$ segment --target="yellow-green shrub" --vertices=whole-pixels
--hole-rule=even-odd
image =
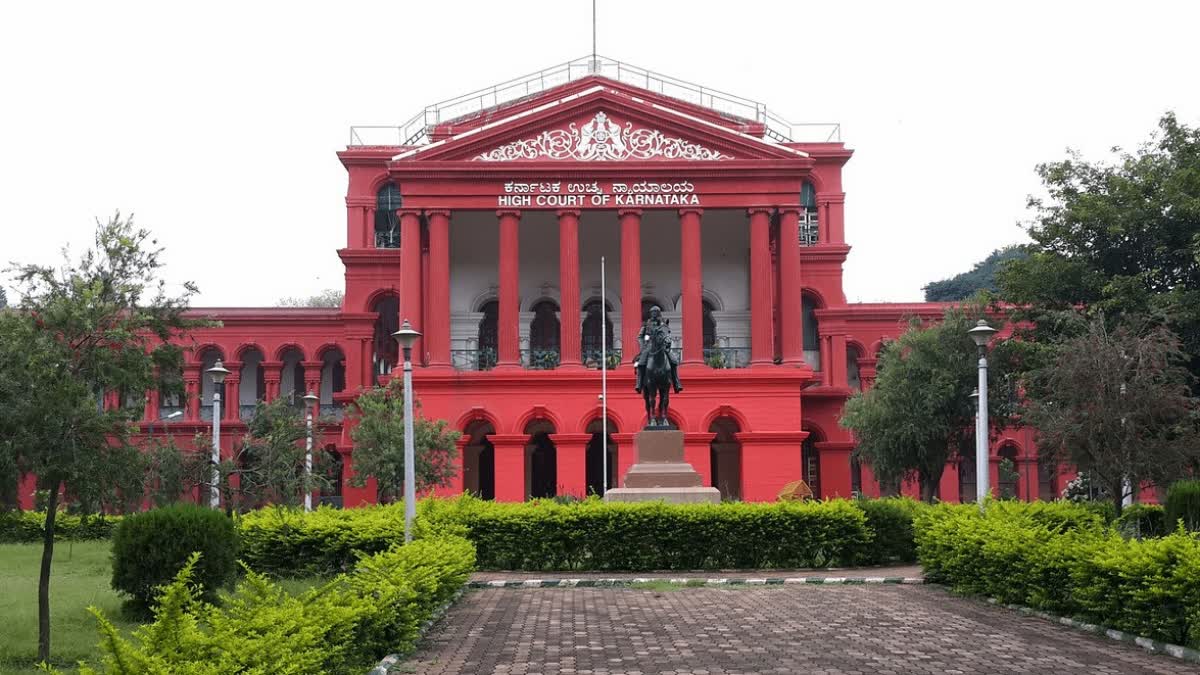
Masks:
[[[108,539],[121,519],[120,515],[89,514],[83,515],[60,513],[55,516],[55,538],[61,540],[89,540]],[[43,537],[46,513],[42,511],[11,511],[0,513],[0,543],[19,543],[40,542]]]

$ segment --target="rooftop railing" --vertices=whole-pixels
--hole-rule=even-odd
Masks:
[[[589,55],[431,105],[404,123],[392,126],[353,126],[350,130],[350,146],[408,146],[428,143],[430,130],[436,125],[475,114],[534,95],[551,88],[592,75],[597,75],[652,91],[673,98],[714,110],[730,117],[759,122],[765,125],[767,137],[778,142],[841,142],[841,129],[839,123],[792,123],[773,113],[762,103],[655,72],[606,57]]]

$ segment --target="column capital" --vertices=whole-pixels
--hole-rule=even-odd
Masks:
[[[801,212],[801,207],[797,205],[778,206],[778,211],[782,214],[795,214],[798,216]]]
[[[438,216],[449,218],[452,212],[448,209],[430,209],[425,211],[426,215],[430,217]]]
[[[377,203],[375,196],[347,196],[345,199],[346,205],[350,207],[375,207]]]
[[[678,211],[679,215],[682,216],[690,214],[694,214],[698,216],[702,215],[705,209],[698,207],[689,207],[683,208]]]
[[[621,218],[627,215],[635,215],[640,217],[643,213],[643,209],[633,208],[626,208],[622,209],[618,209],[618,214]]]
[[[497,217],[503,217],[508,216],[513,217],[520,218],[522,212],[518,209],[498,209],[496,212]]]
[[[396,210],[397,215],[403,217],[405,216],[420,217],[421,213],[421,209],[405,208],[401,208]]]
[[[769,216],[773,213],[774,209],[773,207],[765,206],[753,206],[747,208],[747,215],[753,216],[756,214],[765,214]]]
[[[581,210],[577,209],[560,209],[555,212],[557,217],[561,218],[565,216],[573,216],[578,218],[581,214]]]
[[[308,360],[304,360],[306,361],[301,361],[301,365],[306,371],[312,369],[321,369],[324,365],[324,361]]]

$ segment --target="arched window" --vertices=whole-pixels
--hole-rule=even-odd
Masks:
[[[282,361],[280,385],[280,396],[288,400],[290,404],[299,407],[304,406],[303,397],[305,393],[305,370],[303,365],[304,355],[299,349],[293,347],[286,350],[282,356]]]
[[[378,315],[374,325],[373,342],[373,374],[380,375],[389,374],[399,359],[399,347],[392,335],[399,329],[399,301],[397,296],[389,294],[377,299],[372,308]],[[374,381],[368,385],[374,386]]]
[[[742,479],[741,471],[742,459],[742,447],[736,436],[741,428],[733,417],[723,416],[715,419],[709,427],[709,432],[716,434],[710,444],[711,485],[720,491],[722,499],[733,500],[740,500]]]
[[[819,325],[815,313],[817,306],[816,300],[806,294],[802,296],[802,335],[804,359],[815,372],[821,370]]]
[[[959,501],[962,503],[968,503],[976,501],[977,497],[976,476],[976,465],[973,450],[971,452],[960,454],[958,465],[959,491]]]
[[[401,206],[402,202],[399,187],[390,182],[378,190],[375,215],[375,248],[400,248],[399,218],[396,212]]]
[[[848,385],[852,391],[861,391],[861,381],[858,362],[860,357],[860,353],[857,347],[853,345],[848,345],[846,356],[847,365]]]
[[[345,358],[340,348],[333,348],[324,352],[322,359],[321,381],[319,394],[320,398],[320,411],[322,415],[333,415],[340,420],[342,413],[342,407],[340,403],[334,401],[334,395],[341,392],[345,389]]]
[[[818,212],[815,189],[811,182],[805,181],[802,185],[800,200],[801,204],[800,223],[800,246],[811,246],[819,243],[819,235]]]
[[[499,306],[497,300],[489,300],[482,305],[479,310],[483,315],[478,326],[478,345],[477,366],[479,370],[487,370],[493,367],[496,363],[498,351],[498,310]]]
[[[1053,501],[1058,497],[1057,484],[1057,480],[1058,468],[1055,462],[1039,456],[1038,461],[1039,487],[1039,499],[1046,501]]]
[[[555,302],[549,299],[540,301],[532,308],[534,315],[530,325],[530,345],[532,350],[553,351],[558,352],[560,341],[560,327],[557,313],[559,308]]]
[[[1018,499],[1020,483],[1017,459],[1018,449],[1011,444],[1006,444],[997,453],[1000,459],[998,484],[1000,499]]]
[[[212,408],[215,385],[208,370],[213,367],[218,360],[223,360],[222,354],[216,349],[206,349],[200,356],[200,415],[203,420],[211,421],[213,412]],[[221,404],[221,416],[224,417],[224,407],[230,403],[222,390]]]
[[[602,327],[601,318],[603,313],[603,329],[604,341],[607,351],[611,353],[613,349],[613,326],[610,318],[612,310],[611,304],[606,302],[604,306],[607,310],[607,315],[602,310],[601,300],[593,299],[584,304],[583,311],[585,315],[582,326],[582,338],[581,342],[583,361],[587,366],[598,367],[600,363]]]
[[[821,499],[820,470],[820,455],[816,446],[817,438],[811,433],[803,442],[801,451],[802,457],[802,478],[811,490],[814,499]]]
[[[863,496],[862,487],[862,470],[861,463],[857,458],[852,456],[850,460],[851,491],[854,497],[858,498]]]
[[[257,402],[265,398],[265,370],[262,366],[264,355],[257,348],[251,348],[243,352],[241,356],[242,363],[239,390],[239,418],[245,420],[249,419],[253,416]]]
[[[702,299],[702,337],[703,343],[702,345],[705,350],[716,348],[717,339],[715,318],[712,315],[714,308],[711,302],[707,299]]]

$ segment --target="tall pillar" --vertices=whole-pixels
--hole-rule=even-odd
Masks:
[[[183,376],[185,387],[185,399],[184,401],[185,411],[184,421],[194,422],[200,419],[199,411],[201,403],[200,398],[201,394],[199,364],[185,367],[185,371]]]
[[[263,361],[261,364],[264,374],[264,402],[270,402],[278,398],[280,390],[281,372],[283,364],[279,361]]]
[[[781,210],[780,221],[779,253],[781,282],[779,299],[781,318],[781,344],[782,362],[786,365],[798,366],[803,362],[802,341],[802,325],[801,266],[799,244],[799,209],[795,207],[787,207]]]
[[[758,207],[749,209],[750,223],[751,309],[751,366],[768,366],[773,364],[774,349],[773,328],[773,315],[771,303],[770,224],[770,209]]]
[[[240,364],[231,364],[227,368],[233,371],[224,382],[225,389],[222,393],[223,422],[234,422],[240,420]]]
[[[499,220],[499,259],[498,264],[499,286],[498,346],[497,366],[520,367],[519,330],[519,232],[520,212],[515,210],[501,210],[497,212]]]
[[[560,368],[582,367],[581,353],[580,288],[580,281],[578,235],[578,223],[580,212],[576,210],[561,210],[557,212],[559,223],[559,265],[561,302],[560,307]]]
[[[434,210],[427,212],[429,227],[429,276],[428,309],[429,317],[425,338],[429,355],[429,366],[434,367],[450,367],[450,274],[449,241],[450,212],[445,210]]]
[[[401,324],[407,319],[413,328],[419,331],[425,331],[422,325],[421,252],[420,212],[412,209],[399,209],[401,245],[401,290],[399,306],[399,317]],[[413,345],[414,363],[419,364],[422,360],[419,355],[424,353],[423,341],[419,338]]]
[[[701,223],[702,209],[680,209],[681,245],[681,286],[682,336],[683,340],[682,364],[704,364],[703,343],[703,317],[702,294],[703,283],[701,255]]]
[[[847,346],[847,340],[845,334],[831,335],[831,365],[833,385],[837,387],[848,387]]]
[[[586,448],[593,435],[584,433],[562,433],[549,436],[555,445],[558,495],[562,496],[569,495],[581,498],[587,497]]]
[[[641,317],[641,304],[642,288],[640,257],[640,224],[642,212],[640,209],[620,209],[618,213],[620,222],[622,327],[621,333],[622,343],[622,359],[629,362],[639,351],[641,346],[637,344],[637,335],[642,324]]]
[[[494,448],[494,460],[495,500],[505,502],[523,502],[526,496],[525,477],[525,447],[529,437],[523,434],[494,434],[489,436]]]
[[[319,396],[324,361],[303,361],[301,364],[304,369],[304,390],[299,393],[300,397],[306,394],[310,391]]]

